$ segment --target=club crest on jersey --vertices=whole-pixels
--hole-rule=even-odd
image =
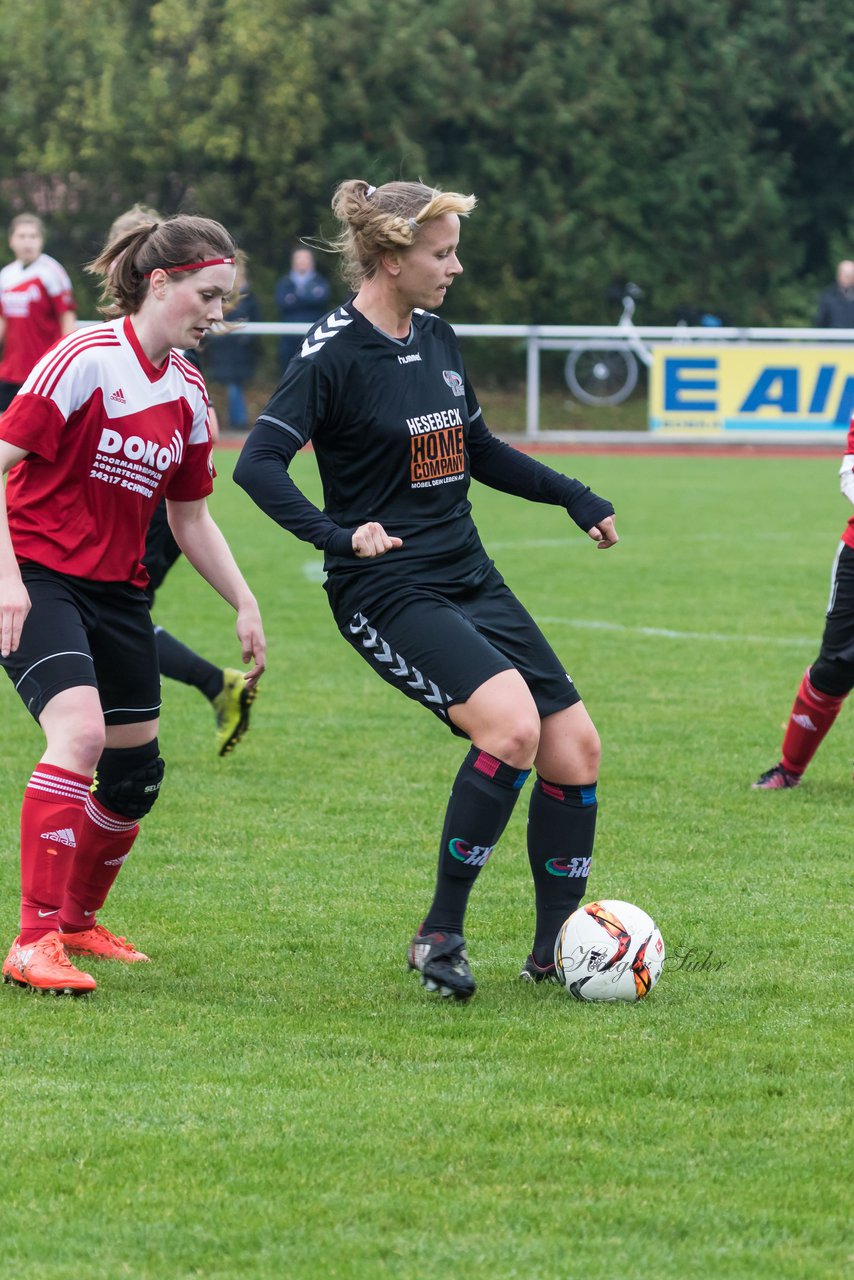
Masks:
[[[445,370],[443,373],[443,379],[450,388],[455,396],[462,397],[465,393],[465,388],[463,379],[456,371]]]

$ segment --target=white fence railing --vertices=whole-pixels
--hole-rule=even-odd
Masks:
[[[526,399],[525,436],[532,440],[540,439],[540,355],[545,350],[570,351],[577,343],[594,341],[606,347],[624,346],[634,350],[673,341],[734,344],[802,342],[816,344],[854,343],[854,329],[774,328],[699,326],[569,325],[474,324],[456,323],[452,327],[460,338],[507,339],[526,342]],[[262,335],[304,335],[308,326],[302,323],[258,322],[244,325],[240,331]]]

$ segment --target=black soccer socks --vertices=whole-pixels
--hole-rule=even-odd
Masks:
[[[538,965],[552,964],[555,939],[563,922],[579,905],[584,896],[592,857],[597,813],[596,782],[583,786],[558,785],[547,781],[538,775],[530,798],[527,834],[528,855],[535,888],[536,910],[536,929],[532,953]]]
[[[455,779],[446,812],[439,853],[439,862],[435,896],[421,929],[426,933],[445,932],[463,935],[463,921],[470,890],[482,867],[486,863],[505,828],[530,771],[513,768],[476,747],[472,747],[462,764]]]

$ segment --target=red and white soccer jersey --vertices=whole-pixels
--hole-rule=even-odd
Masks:
[[[214,475],[207,395],[201,373],[174,350],[161,368],[154,367],[142,350],[129,317],[79,330],[65,338],[38,363],[0,421],[0,438],[29,451],[29,456],[9,473],[6,491],[12,542],[18,561],[29,560],[66,574],[97,581],[130,582],[143,587],[149,579],[142,562],[147,528],[161,495],[177,501],[195,501],[210,494]]]
[[[854,416],[853,414],[849,424],[846,452],[840,473],[843,477],[847,469],[854,470]],[[854,515],[848,521],[842,536],[842,541],[854,549]]]
[[[0,366],[0,380],[22,385],[36,363],[61,336],[60,319],[63,313],[76,310],[71,282],[63,267],[49,255],[41,254],[33,263],[26,265],[16,261],[0,269],[0,313],[7,323]]]

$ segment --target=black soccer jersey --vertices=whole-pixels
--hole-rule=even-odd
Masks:
[[[408,340],[398,340],[379,331],[350,302],[328,314],[312,329],[247,439],[233,477],[268,514],[292,532],[323,550],[330,579],[353,574],[378,574],[390,587],[408,577],[423,583],[478,581],[491,565],[472,520],[469,487],[471,478],[529,499],[564,506],[585,532],[614,509],[582,485],[497,440],[487,429],[475,393],[467,380],[456,336],[450,326],[431,313],[414,313]],[[312,441],[325,494],[322,514],[299,493],[285,470],[299,448]],[[403,546],[381,557],[358,559],[352,551],[352,532],[367,521],[379,521],[389,535],[402,538]]]

